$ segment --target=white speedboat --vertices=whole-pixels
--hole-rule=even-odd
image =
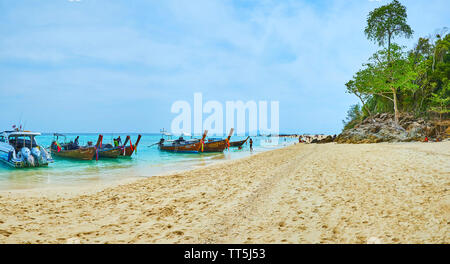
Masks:
[[[14,130],[16,131],[5,131],[0,134],[0,161],[8,165],[16,168],[45,166],[53,162],[51,155],[45,148],[37,144],[35,137],[42,134],[35,132]]]

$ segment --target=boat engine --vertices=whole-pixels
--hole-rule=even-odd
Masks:
[[[30,166],[35,166],[35,160],[31,152],[28,147],[24,147],[20,150],[20,154],[19,158],[21,158],[23,162]]]
[[[50,161],[52,158],[51,156],[44,148],[40,147],[41,156],[41,160],[42,160],[41,164],[47,164],[49,159]]]
[[[32,147],[31,153],[37,163],[36,165],[43,164],[44,162],[44,153],[42,153],[38,147],[34,147],[33,149]]]

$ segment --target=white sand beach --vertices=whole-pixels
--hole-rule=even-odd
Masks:
[[[96,186],[80,188],[56,188],[0,192],[0,243],[369,243],[450,243],[450,142],[434,143],[390,143],[350,145],[346,144],[299,144],[242,158],[179,173],[117,183],[111,186]]]

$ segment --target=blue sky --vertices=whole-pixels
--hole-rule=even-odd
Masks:
[[[160,128],[168,128],[175,115],[170,112],[171,104],[179,99],[193,102],[193,92],[203,92],[203,101],[216,100],[224,103],[228,100],[278,100],[280,104],[280,131],[287,133],[339,133],[348,107],[358,101],[354,96],[346,94],[344,85],[377,48],[376,44],[369,42],[363,34],[367,14],[373,9],[389,1],[375,1],[226,1],[205,0],[175,1],[121,1],[83,0],[72,2],[68,0],[24,1],[0,0],[0,129],[8,129],[20,119],[30,129],[46,132],[62,131],[69,132],[158,132]],[[448,1],[444,0],[402,1],[408,11],[408,22],[415,32],[413,39],[398,41],[409,48],[421,36],[426,36],[445,26],[449,26]]]

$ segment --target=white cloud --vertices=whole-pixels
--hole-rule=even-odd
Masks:
[[[237,3],[210,0],[149,2],[145,1],[107,2],[86,0],[78,3],[65,3],[34,2],[29,6],[19,3],[8,5],[0,18],[0,23],[5,26],[0,29],[0,72],[4,77],[0,82],[0,91],[7,91],[16,106],[34,102],[31,95],[42,99],[50,93],[60,99],[78,95],[94,98],[85,101],[101,103],[107,110],[108,103],[122,100],[130,102],[137,96],[153,103],[133,103],[136,111],[157,112],[170,122],[170,100],[190,99],[195,91],[201,91],[212,100],[230,100],[243,99],[266,100],[275,99],[280,101],[281,130],[307,129],[338,132],[349,104],[357,101],[345,93],[344,84],[377,47],[365,39],[363,32],[366,17],[369,11],[385,2],[355,1],[265,1]],[[432,31],[446,21],[444,1],[418,2],[407,2],[410,25],[420,34],[426,30]],[[149,124],[146,131],[156,131],[163,124]],[[315,118],[297,117],[293,112],[308,113]],[[87,123],[94,122],[86,111]],[[166,109],[155,109],[165,107],[161,102],[167,102]]]

